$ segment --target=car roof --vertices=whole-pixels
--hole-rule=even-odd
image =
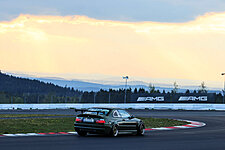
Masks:
[[[92,107],[88,109],[103,109],[114,110],[121,109],[123,108],[119,108],[107,107]]]

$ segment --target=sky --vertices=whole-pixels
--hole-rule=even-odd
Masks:
[[[5,71],[32,72],[48,74],[83,74],[90,75],[95,74],[115,76],[127,75],[146,78],[159,79],[170,79],[179,80],[180,84],[185,84],[181,81],[192,80],[204,81],[214,86],[221,87],[223,79],[220,72],[225,72],[225,43],[225,1],[219,0],[140,0],[117,0],[113,1],[93,0],[74,1],[70,0],[41,0],[37,1],[23,0],[18,1],[14,0],[0,0],[0,69]]]

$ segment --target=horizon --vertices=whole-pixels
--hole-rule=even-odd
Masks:
[[[40,79],[51,79],[55,80],[72,81],[79,81],[91,83],[95,83],[105,85],[118,86],[122,86],[125,82],[122,77],[123,76],[113,76],[109,75],[91,74],[93,75],[87,74],[52,74],[28,72],[12,72],[1,70],[2,73],[5,73],[9,75],[13,75],[19,77],[33,79],[31,78]],[[173,88],[173,85],[175,81],[178,85],[179,89],[183,89],[198,90],[199,88],[201,83],[204,82],[206,86],[207,89],[211,91],[214,90],[219,91],[223,89],[223,88],[218,87],[214,86],[214,81],[212,85],[207,82],[199,80],[186,80],[185,83],[181,84],[184,80],[166,79],[157,79],[149,78],[137,77],[133,77],[129,76],[128,83],[128,85],[133,86],[142,85],[148,87],[150,83],[151,85],[152,83],[155,87],[164,88]],[[221,84],[223,83],[218,83]]]

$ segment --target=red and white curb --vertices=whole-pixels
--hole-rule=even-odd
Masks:
[[[179,129],[192,128],[196,128],[205,126],[206,124],[202,122],[193,121],[187,120],[185,120],[175,119],[179,121],[184,121],[190,123],[185,125],[179,126],[166,127],[154,128],[147,128],[144,130],[149,131],[164,130],[170,130]]]
[[[22,137],[27,136],[42,136],[57,135],[74,135],[78,133],[76,132],[51,132],[49,133],[25,133],[11,134],[4,134],[0,135],[0,137],[17,137],[24,136]]]
[[[202,127],[206,125],[205,123],[201,122],[186,120],[178,120],[180,121],[185,121],[189,123],[189,124],[184,125],[180,126],[165,127],[155,128],[146,128],[145,131],[149,131],[166,130],[182,129],[189,128],[193,128]],[[17,137],[34,136],[43,136],[60,135],[75,135],[78,133],[76,132],[50,132],[48,133],[26,133],[10,134],[4,134],[0,135],[0,137]],[[179,119],[175,119],[177,120]]]

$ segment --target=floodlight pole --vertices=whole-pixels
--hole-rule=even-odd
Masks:
[[[224,78],[224,83],[223,96],[223,103],[224,105],[225,93],[225,77]],[[225,73],[220,74],[223,76],[225,76],[225,75]]]
[[[96,102],[96,97],[97,93],[95,91],[94,93],[94,105]]]
[[[123,77],[124,80],[125,78],[125,90],[124,103],[126,103],[126,99],[127,87],[127,81],[129,77],[127,76]]]

